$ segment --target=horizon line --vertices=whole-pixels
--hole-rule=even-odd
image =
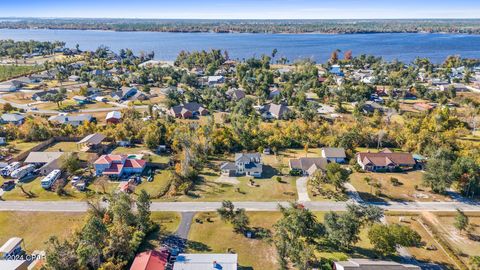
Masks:
[[[141,20],[209,20],[216,21],[247,20],[254,20],[277,21],[285,20],[296,21],[316,21],[350,20],[354,21],[355,20],[480,20],[480,16],[478,17],[469,17],[461,18],[463,17],[449,18],[434,18],[422,17],[400,18],[322,18],[257,18],[233,18],[229,19],[221,18],[164,18],[142,17],[53,17],[19,16],[4,16],[6,17],[0,15],[0,19],[63,19],[109,19],[118,20],[122,19]]]

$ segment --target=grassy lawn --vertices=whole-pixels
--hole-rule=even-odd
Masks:
[[[8,65],[0,65],[0,81],[4,81],[9,79],[12,78],[27,75],[39,71],[43,69],[43,66],[28,66]]]
[[[112,152],[112,154],[144,154],[144,155],[143,159],[149,162],[160,163],[166,163],[170,160],[170,156],[165,154],[166,155],[159,155],[155,153],[154,154],[151,150],[144,146],[140,145],[136,145],[133,147],[116,147]]]
[[[45,152],[55,152],[59,151],[64,152],[77,152],[80,150],[77,146],[77,143],[75,142],[57,142],[50,146],[49,148],[45,149]]]
[[[270,178],[260,179],[254,179],[254,186],[250,185],[249,177],[238,177],[239,184],[224,183],[217,180],[220,176],[219,172],[209,169],[205,169],[200,175],[201,180],[197,182],[193,190],[187,195],[164,198],[162,200],[189,201],[220,201],[224,200],[241,201],[292,201],[297,199],[295,181],[294,177],[282,176],[282,182],[275,181],[276,175]]]
[[[446,253],[442,250],[437,242],[433,238],[424,228],[418,221],[419,217],[413,216],[403,216],[404,222],[399,221],[399,216],[387,216],[386,218],[388,223],[393,224],[399,224],[407,226],[419,233],[422,239],[423,246],[421,247],[407,248],[408,252],[418,260],[431,263],[440,264],[448,269],[454,269],[453,263]],[[427,247],[431,247],[436,246],[436,250],[428,250]]]
[[[19,93],[3,95],[2,98],[7,101],[12,103],[25,104],[26,104],[34,102],[31,98],[33,96],[30,94],[26,94],[22,92],[17,92]]]
[[[153,222],[160,224],[163,232],[168,233],[174,233],[177,229],[180,223],[181,218],[179,213],[174,212],[152,212],[151,214],[151,218]]]
[[[38,142],[30,142],[16,141],[12,141],[7,144],[12,145],[14,145],[15,149],[19,151],[19,153],[20,153],[31,149],[40,143]]]
[[[63,239],[72,233],[83,224],[85,215],[84,213],[32,212],[0,212],[0,246],[11,237],[22,237],[24,240],[24,248],[29,252],[36,250],[43,250],[47,247],[45,243],[53,234],[62,239]]]
[[[457,253],[468,255],[459,257],[468,265],[468,256],[480,255],[480,246],[479,242],[480,238],[480,216],[477,212],[477,214],[469,214],[469,221],[470,227],[468,232],[461,232],[456,229],[453,225],[455,221],[455,216],[451,214],[438,214],[437,219],[438,223],[435,223],[437,229],[439,229],[443,236],[454,249],[460,252]]]
[[[170,176],[170,172],[167,170],[159,170],[155,175],[153,181],[151,182],[144,181],[136,187],[136,192],[134,193],[137,193],[143,189],[153,198],[157,198],[158,197],[160,192],[168,185]]]
[[[432,193],[429,188],[422,187],[422,179],[423,173],[420,171],[409,171],[411,172],[395,173],[360,173],[356,172],[350,175],[350,182],[357,190],[362,198],[369,201],[446,201],[451,200],[447,197]],[[375,188],[367,184],[364,178],[369,177],[382,185],[380,189],[381,193],[378,197],[375,194]],[[395,186],[389,181],[392,177],[398,179],[401,185]],[[416,185],[418,189],[414,189]]]
[[[191,248],[189,252],[196,252],[203,253],[207,252],[214,253],[224,253],[230,250],[238,254],[239,258],[239,265],[248,269],[261,269],[263,270],[278,269],[275,247],[266,240],[254,239],[250,239],[242,235],[233,232],[232,226],[222,221],[216,213],[200,213],[195,216],[194,220],[199,219],[201,223],[193,222],[188,239],[193,242],[192,246],[198,248]],[[363,257],[374,254],[369,243],[366,230],[363,230],[360,235],[361,239],[350,254],[339,252],[320,251],[315,254],[320,256],[337,260],[343,260],[349,257]],[[251,227],[263,228],[272,231],[274,225],[281,217],[281,213],[277,212],[248,212]],[[324,212],[317,212],[315,214],[320,222],[323,222]]]

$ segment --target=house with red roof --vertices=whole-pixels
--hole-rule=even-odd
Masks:
[[[135,174],[141,174],[146,166],[146,161],[139,159],[134,158],[130,158],[126,155],[115,155],[111,154],[109,155],[102,155],[94,162],[94,166],[96,175],[104,175],[112,177],[122,177]]]
[[[137,254],[129,270],[164,270],[168,261],[169,255],[168,251],[164,250],[160,251],[151,250]]]

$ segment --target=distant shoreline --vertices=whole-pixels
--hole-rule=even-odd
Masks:
[[[88,31],[111,32],[127,33],[130,32],[158,33],[199,34],[260,34],[283,35],[322,35],[366,35],[373,34],[371,35],[380,34],[438,34],[461,35],[480,35],[480,33],[468,33],[450,32],[440,31],[436,32],[416,31],[389,31],[391,32],[383,31],[369,31],[347,32],[340,31],[338,32],[324,32],[320,31],[310,32],[286,32],[288,31],[280,32],[260,32],[230,31],[226,32],[226,31],[219,32],[213,31],[183,31],[161,30],[147,30],[135,29],[125,30],[111,29],[89,28],[79,28],[47,27],[0,27],[0,30],[48,30],[71,31]]]

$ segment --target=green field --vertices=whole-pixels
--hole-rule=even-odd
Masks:
[[[31,74],[42,70],[44,68],[41,66],[27,66],[7,65],[0,65],[0,81],[4,81],[13,78]]]

